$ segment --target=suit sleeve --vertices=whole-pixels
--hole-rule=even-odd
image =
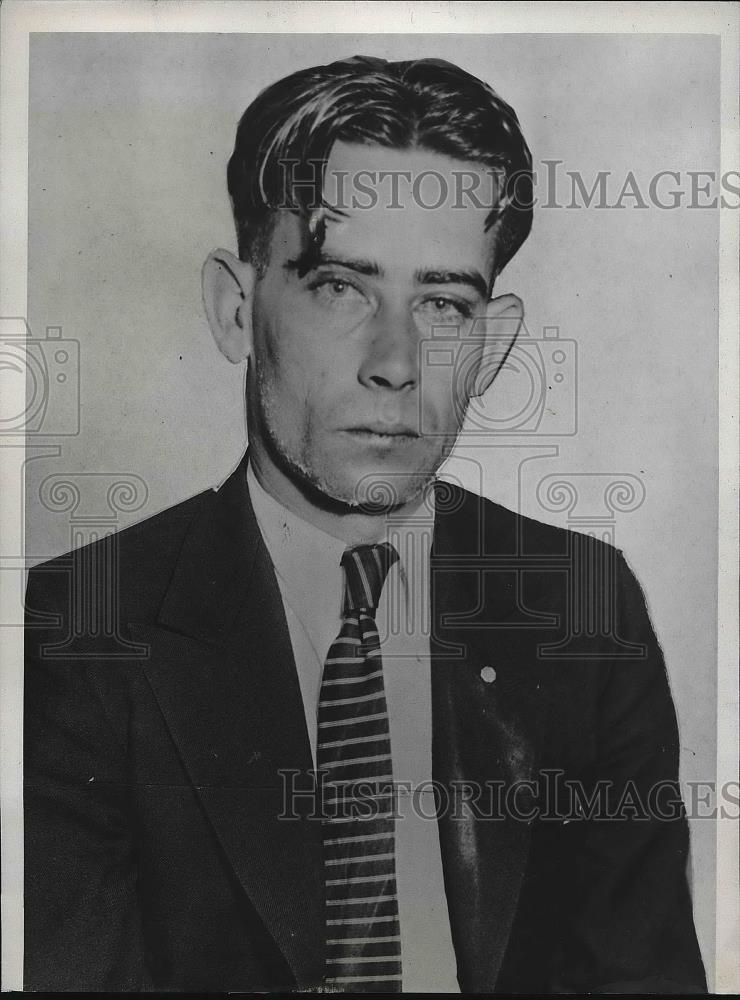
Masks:
[[[643,993],[706,993],[705,974],[693,924],[692,905],[686,874],[690,836],[678,780],[679,746],[676,717],[660,646],[653,631],[642,591],[620,552],[616,559],[619,638],[644,646],[643,656],[613,662],[601,696],[598,720],[599,760],[588,781],[592,795],[601,781],[602,799],[591,817],[573,824],[576,843],[571,925],[554,990],[558,992]]]
[[[125,748],[110,727],[98,694],[90,658],[62,659],[47,647],[63,641],[70,614],[68,574],[41,569],[31,573],[26,600],[27,609],[24,714],[25,928],[25,989],[52,991],[129,991],[141,989],[141,937],[136,897],[136,862],[128,804]],[[57,626],[40,627],[36,613],[57,615]]]

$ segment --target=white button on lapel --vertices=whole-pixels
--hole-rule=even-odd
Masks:
[[[497,674],[494,668],[490,666],[486,666],[482,668],[480,674],[481,678],[484,682],[488,684],[493,683],[496,679]]]

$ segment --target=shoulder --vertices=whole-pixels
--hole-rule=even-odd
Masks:
[[[604,550],[619,551],[605,541],[520,514],[496,502],[446,482],[438,481],[435,493],[436,512],[441,526],[455,542],[467,550],[474,541],[480,554],[506,554],[532,557],[567,556],[579,542],[586,542]]]
[[[528,601],[540,604],[543,613],[567,614],[579,610],[572,605],[574,600],[606,620],[615,615],[631,628],[637,620],[646,624],[648,615],[644,593],[622,551],[603,538],[550,524],[518,513],[500,504],[445,482],[436,489],[435,555],[467,564],[467,569],[496,577],[499,587],[505,582]]]
[[[31,609],[66,599],[75,578],[80,579],[83,572],[88,580],[99,578],[101,573],[108,579],[114,573],[119,586],[126,590],[142,588],[143,592],[161,591],[166,585],[191,524],[215,492],[211,489],[207,489],[171,507],[165,509],[139,522],[36,565],[29,572],[25,604]]]

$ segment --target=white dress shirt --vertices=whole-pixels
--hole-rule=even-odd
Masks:
[[[459,992],[444,885],[439,837],[431,788],[431,710],[429,564],[434,516],[423,504],[415,513],[400,520],[385,519],[383,538],[395,546],[400,556],[388,574],[376,616],[381,648],[395,782],[408,784],[411,792],[398,795],[400,817],[396,822],[396,867],[404,992]],[[316,759],[317,713],[323,665],[330,647],[340,630],[343,583],[341,560],[346,544],[289,512],[260,486],[250,464],[247,471],[248,488],[256,518],[275,570],[283,602],[303,700],[314,763]]]

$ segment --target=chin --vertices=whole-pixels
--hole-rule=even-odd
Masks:
[[[413,501],[422,496],[426,488],[434,479],[437,470],[444,459],[444,449],[434,449],[433,453],[387,455],[382,459],[345,451],[338,454],[332,449],[303,450],[282,449],[282,467],[297,484],[317,502],[340,505],[351,510],[376,510],[380,513]]]
[[[387,472],[370,471],[364,474],[353,484],[351,506],[375,508],[387,510],[409,503],[423,493],[424,489],[434,476],[434,472],[419,473],[417,474],[399,471]]]
[[[381,511],[401,506],[417,499],[434,478],[439,463],[413,463],[408,461],[386,462],[382,464],[348,460],[342,467],[329,470],[314,483],[327,495],[353,508],[375,508]]]

